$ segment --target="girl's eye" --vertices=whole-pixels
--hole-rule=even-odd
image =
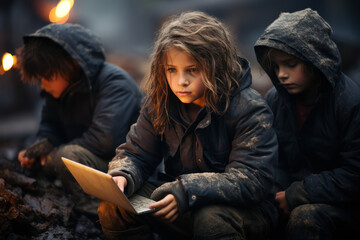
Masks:
[[[191,68],[187,70],[189,71],[187,72],[193,73],[197,73],[200,71],[196,68]]]
[[[173,73],[177,70],[174,68],[169,68],[166,70],[170,73]]]

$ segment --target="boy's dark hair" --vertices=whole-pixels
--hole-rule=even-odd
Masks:
[[[51,80],[51,77],[58,74],[63,77],[66,81],[71,82],[75,79],[79,78],[82,72],[82,70],[78,63],[57,43],[50,39],[42,37],[33,38],[27,39],[25,43],[21,48],[17,50],[18,60],[18,67],[21,73],[23,81],[37,83],[42,78],[47,80]]]

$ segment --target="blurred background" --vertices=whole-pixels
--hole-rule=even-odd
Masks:
[[[166,17],[179,11],[196,10],[204,11],[220,19],[228,26],[234,37],[240,55],[248,59],[251,63],[253,78],[253,87],[263,95],[271,87],[271,83],[264,72],[259,68],[254,55],[253,46],[256,40],[267,26],[282,12],[290,12],[310,7],[318,12],[332,27],[334,32],[333,37],[341,52],[343,61],[343,71],[355,81],[360,81],[360,17],[358,13],[360,9],[360,1],[355,0],[205,0],[36,0],[0,0],[0,54],[2,61],[0,69],[0,156],[9,159],[14,159],[17,155],[17,151],[32,142],[38,127],[42,102],[39,96],[39,87],[22,83],[17,69],[12,66],[16,63],[15,50],[22,46],[22,36],[33,32],[51,22],[61,24],[65,22],[78,23],[90,29],[103,39],[108,61],[120,66],[130,73],[137,82],[141,82],[146,71],[148,57],[151,52],[156,31]]]

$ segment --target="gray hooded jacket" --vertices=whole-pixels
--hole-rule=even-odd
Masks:
[[[355,83],[341,72],[341,58],[337,47],[331,38],[332,30],[328,23],[310,8],[292,13],[283,13],[269,26],[255,44],[255,49],[258,60],[262,63],[265,48],[274,48],[295,56],[304,61],[311,64],[321,71],[326,80],[312,109],[300,130],[296,126],[296,117],[294,100],[281,85],[273,72],[267,72],[275,87],[270,90],[266,98],[274,114],[274,127],[277,133],[279,144],[279,162],[276,171],[276,181],[282,190],[286,190],[286,196],[290,209],[306,203],[323,203],[340,205],[359,204],[360,198],[360,89]]]
[[[50,94],[43,92],[46,100],[42,113],[42,118],[38,134],[38,139],[47,138],[55,146],[63,144],[78,144],[105,160],[109,160],[114,156],[116,147],[125,141],[126,136],[131,124],[135,122],[139,114],[142,96],[138,87],[134,80],[122,69],[105,61],[104,50],[98,37],[80,25],[74,24],[49,24],[30,35],[24,36],[24,42],[31,38],[48,38],[59,44],[72,58],[78,62],[84,73],[84,77],[73,83],[66,89],[58,99],[53,98]]]

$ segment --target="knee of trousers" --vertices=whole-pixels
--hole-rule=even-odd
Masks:
[[[105,228],[109,230],[126,230],[128,229],[136,226],[135,216],[116,206],[116,205],[106,201],[102,201],[99,205],[97,211],[97,213],[99,217],[99,221],[103,229],[104,228]]]
[[[47,158],[47,163],[50,165],[48,166],[54,168],[57,172],[62,173],[65,169],[67,172],[67,169],[63,163],[60,157],[64,157],[80,163],[85,164],[84,159],[81,158],[81,154],[87,151],[86,149],[78,145],[62,145],[49,154]]]
[[[322,207],[315,205],[317,204],[306,204],[296,207],[291,213],[289,219],[288,225],[288,229],[297,229],[301,228],[308,229],[318,229],[321,224],[321,219],[324,219],[324,211],[320,208]]]
[[[75,179],[72,176],[63,162],[62,163],[61,157],[69,158],[69,159],[82,163],[78,154],[85,149],[80,146],[76,145],[64,145],[57,148],[50,153],[47,157],[46,165],[43,169],[45,172],[52,173],[56,174],[57,177],[61,179],[63,183],[69,187],[75,183],[76,183]],[[74,185],[77,186],[77,184]]]
[[[224,233],[231,233],[236,231],[228,219],[229,217],[221,206],[213,205],[205,206],[194,212],[194,225],[193,227],[194,231],[194,235],[206,239],[206,236],[211,237],[220,235]]]
[[[59,159],[61,159],[61,157],[69,158],[70,159],[78,162],[82,162],[80,158],[79,157],[79,153],[82,151],[84,151],[84,148],[78,145],[62,145],[64,146],[60,146],[57,150],[56,157]]]
[[[97,213],[99,217],[100,224],[109,228],[111,228],[111,225],[116,222],[115,220],[119,217],[116,213],[116,207],[115,205],[111,203],[106,201],[102,201],[99,205],[97,211]]]
[[[73,159],[75,154],[74,154],[76,146],[77,145],[65,145],[54,149],[54,150],[47,155],[46,160],[46,164],[43,170],[50,173],[51,175],[54,171],[56,175],[61,175],[66,169],[66,168],[61,159],[61,157],[65,157],[71,159]]]

